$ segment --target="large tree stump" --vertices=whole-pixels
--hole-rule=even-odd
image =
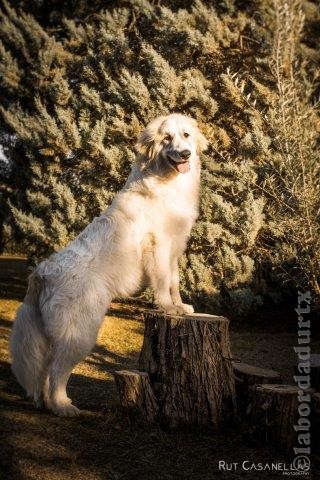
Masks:
[[[298,433],[294,428],[298,421],[299,415],[298,408],[300,403],[298,397],[299,387],[289,385],[267,384],[256,385],[251,388],[248,411],[250,423],[253,430],[254,438],[261,444],[267,444],[269,447],[280,448],[287,451],[291,450],[294,446],[298,446]],[[304,393],[310,393],[310,390],[305,390]]]
[[[229,321],[223,317],[201,314],[195,314],[184,316],[169,316],[156,311],[149,311],[144,313],[145,325],[145,334],[139,362],[139,368],[149,373],[150,382],[158,402],[160,419],[162,424],[171,429],[181,426],[194,428],[215,429],[228,420],[233,419],[234,413],[235,389],[229,339]]]
[[[249,396],[251,387],[258,384],[280,384],[282,380],[280,373],[269,369],[265,369],[245,363],[239,362],[232,362],[235,378],[237,401],[237,408],[239,413],[245,413],[247,409]]]
[[[146,372],[140,372],[136,370],[123,370],[114,372],[114,376],[119,392],[121,405],[128,415],[136,420],[146,423],[153,423],[157,415],[159,410],[155,396],[150,385],[149,377]]]

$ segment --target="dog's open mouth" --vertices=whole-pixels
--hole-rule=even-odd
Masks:
[[[187,160],[176,161],[171,159],[172,158],[168,157],[170,164],[180,173],[187,173],[190,169],[190,162]]]

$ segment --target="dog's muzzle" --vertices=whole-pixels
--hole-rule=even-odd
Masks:
[[[168,152],[167,156],[170,163],[177,172],[182,173],[187,173],[190,169],[190,165],[189,158],[191,155],[191,151],[186,149],[179,152],[180,151],[174,151]]]

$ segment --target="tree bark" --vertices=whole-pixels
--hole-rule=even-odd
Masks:
[[[267,444],[269,447],[280,448],[286,451],[291,450],[294,446],[298,446],[298,433],[294,429],[294,425],[296,425],[299,417],[298,408],[300,403],[298,397],[299,387],[290,385],[268,384],[263,384],[251,387],[248,410],[249,418],[255,439],[261,444]],[[304,393],[310,393],[310,391],[304,390]]]
[[[159,408],[154,394],[150,385],[148,373],[135,370],[114,371],[114,377],[118,388],[121,404],[126,413],[131,417],[136,420],[149,424],[153,423],[157,416]]]
[[[234,414],[235,389],[229,338],[229,321],[223,317],[200,314],[195,314],[184,316],[173,316],[165,315],[156,311],[149,311],[144,313],[145,325],[145,334],[139,362],[139,368],[148,372],[151,384],[159,405],[161,422],[165,427],[172,429],[183,427],[215,430],[228,420],[233,420]]]
[[[237,407],[238,413],[246,413],[248,406],[248,402],[250,390],[251,387],[258,384],[280,384],[282,380],[280,373],[269,369],[263,369],[259,367],[240,362],[232,362],[235,378],[237,401]]]

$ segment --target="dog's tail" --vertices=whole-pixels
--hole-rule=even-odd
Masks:
[[[40,278],[34,273],[29,276],[29,282],[27,294],[23,303],[17,313],[10,340],[10,349],[12,360],[12,370],[18,381],[26,391],[28,397],[33,398],[36,404],[41,403],[42,392],[46,365],[49,347],[48,342],[45,336],[41,315],[38,304],[40,291],[42,287]]]

